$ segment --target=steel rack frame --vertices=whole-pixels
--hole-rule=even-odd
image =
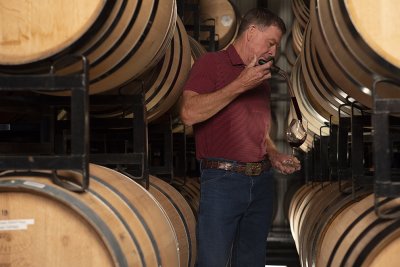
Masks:
[[[200,24],[199,9],[199,8],[198,4],[193,4],[185,3],[184,8],[184,9],[189,10],[193,12],[193,24],[191,25],[186,24],[185,29],[189,32],[193,32],[193,38],[198,41],[202,44],[208,46],[208,51],[215,51],[219,49],[218,46],[219,42],[215,40],[216,33],[215,30],[215,20],[211,20],[214,22],[213,25],[208,25]],[[209,40],[200,40],[200,32],[209,32]]]
[[[91,133],[93,134],[103,129],[114,129],[123,128],[128,129],[129,133],[124,137],[126,144],[124,151],[113,152],[109,153],[106,151],[102,153],[90,153],[90,161],[97,164],[104,165],[111,165],[115,166],[116,170],[124,174],[133,180],[140,181],[144,181],[145,188],[149,189],[149,176],[148,153],[148,131],[147,118],[145,106],[145,96],[143,90],[139,93],[130,95],[94,95],[90,97],[91,107],[104,107],[116,105],[123,105],[134,113],[133,118],[124,118],[123,116],[119,118],[114,117],[108,118],[91,118]],[[129,170],[131,166],[139,166],[140,170],[138,175]],[[129,144],[132,148],[128,149]]]
[[[166,113],[165,120],[149,125],[149,142],[152,147],[151,149],[153,153],[159,152],[160,156],[160,164],[151,164],[149,168],[150,168],[150,173],[156,176],[168,175],[171,181],[174,176],[173,158],[174,152],[173,143],[172,123],[171,116]],[[155,136],[162,137],[162,145],[157,145],[157,138],[151,138]],[[151,156],[154,158],[154,155]]]
[[[26,170],[30,172],[33,170],[51,170],[51,178],[53,182],[72,191],[81,192],[85,191],[89,185],[89,126],[88,109],[89,105],[88,90],[89,81],[88,76],[89,65],[87,59],[82,56],[78,56],[82,62],[82,70],[80,73],[65,75],[58,75],[54,73],[54,64],[50,68],[49,73],[45,74],[20,74],[16,75],[4,74],[0,74],[0,91],[38,91],[55,92],[67,90],[72,94],[69,96],[71,111],[71,153],[67,155],[54,154],[48,155],[36,155],[28,154],[20,155],[6,154],[2,153],[0,156],[0,169],[5,170]],[[57,170],[74,170],[79,172],[82,176],[82,180],[81,184],[73,184],[65,180],[57,174]],[[36,99],[38,105],[44,105],[57,106],[57,103],[51,103],[59,97],[42,96]]]
[[[392,213],[383,209],[382,208],[379,201],[380,198],[396,198],[400,197],[400,190],[399,169],[392,168],[392,150],[390,141],[390,137],[394,138],[396,141],[400,141],[400,136],[396,135],[391,135],[390,131],[390,127],[393,126],[400,128],[400,121],[398,117],[391,117],[392,114],[400,114],[400,97],[394,98],[386,98],[379,95],[378,84],[383,83],[388,83],[397,87],[399,87],[399,97],[400,95],[400,82],[391,79],[383,78],[379,78],[374,81],[372,92],[373,102],[373,113],[372,124],[374,131],[373,143],[374,163],[375,168],[374,181],[374,192],[375,198],[374,205],[376,214],[382,218],[389,219],[400,218],[400,213]]]

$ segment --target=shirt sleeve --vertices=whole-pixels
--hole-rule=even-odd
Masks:
[[[209,93],[215,91],[216,83],[216,69],[214,61],[213,54],[211,53],[207,53],[201,57],[196,61],[192,67],[188,78],[184,86],[184,90],[190,90],[196,92],[200,94]]]

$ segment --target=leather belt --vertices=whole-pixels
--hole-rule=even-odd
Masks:
[[[267,171],[271,168],[271,164],[270,161],[266,161],[246,163],[236,162],[231,161],[215,160],[203,159],[201,163],[201,168],[204,169],[218,169],[223,170],[230,171],[247,175],[248,176],[256,176],[260,175],[263,171]]]

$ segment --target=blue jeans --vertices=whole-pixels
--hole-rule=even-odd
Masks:
[[[197,267],[225,267],[230,261],[232,267],[264,267],[266,262],[266,240],[272,219],[273,205],[273,182],[272,171],[267,171],[258,176],[251,176],[223,170],[211,169],[202,169],[201,174],[201,194],[197,228],[198,242],[198,252]]]

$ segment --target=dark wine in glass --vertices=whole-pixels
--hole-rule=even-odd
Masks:
[[[291,147],[293,148],[297,148],[299,147],[304,143],[305,139],[305,137],[303,141],[303,139],[298,141],[299,140],[294,141],[290,141],[288,142]]]
[[[294,150],[299,147],[305,142],[307,135],[307,122],[302,120],[296,119],[292,119],[292,120],[289,125],[286,132],[286,137],[289,144],[292,148],[292,155],[294,155]]]

